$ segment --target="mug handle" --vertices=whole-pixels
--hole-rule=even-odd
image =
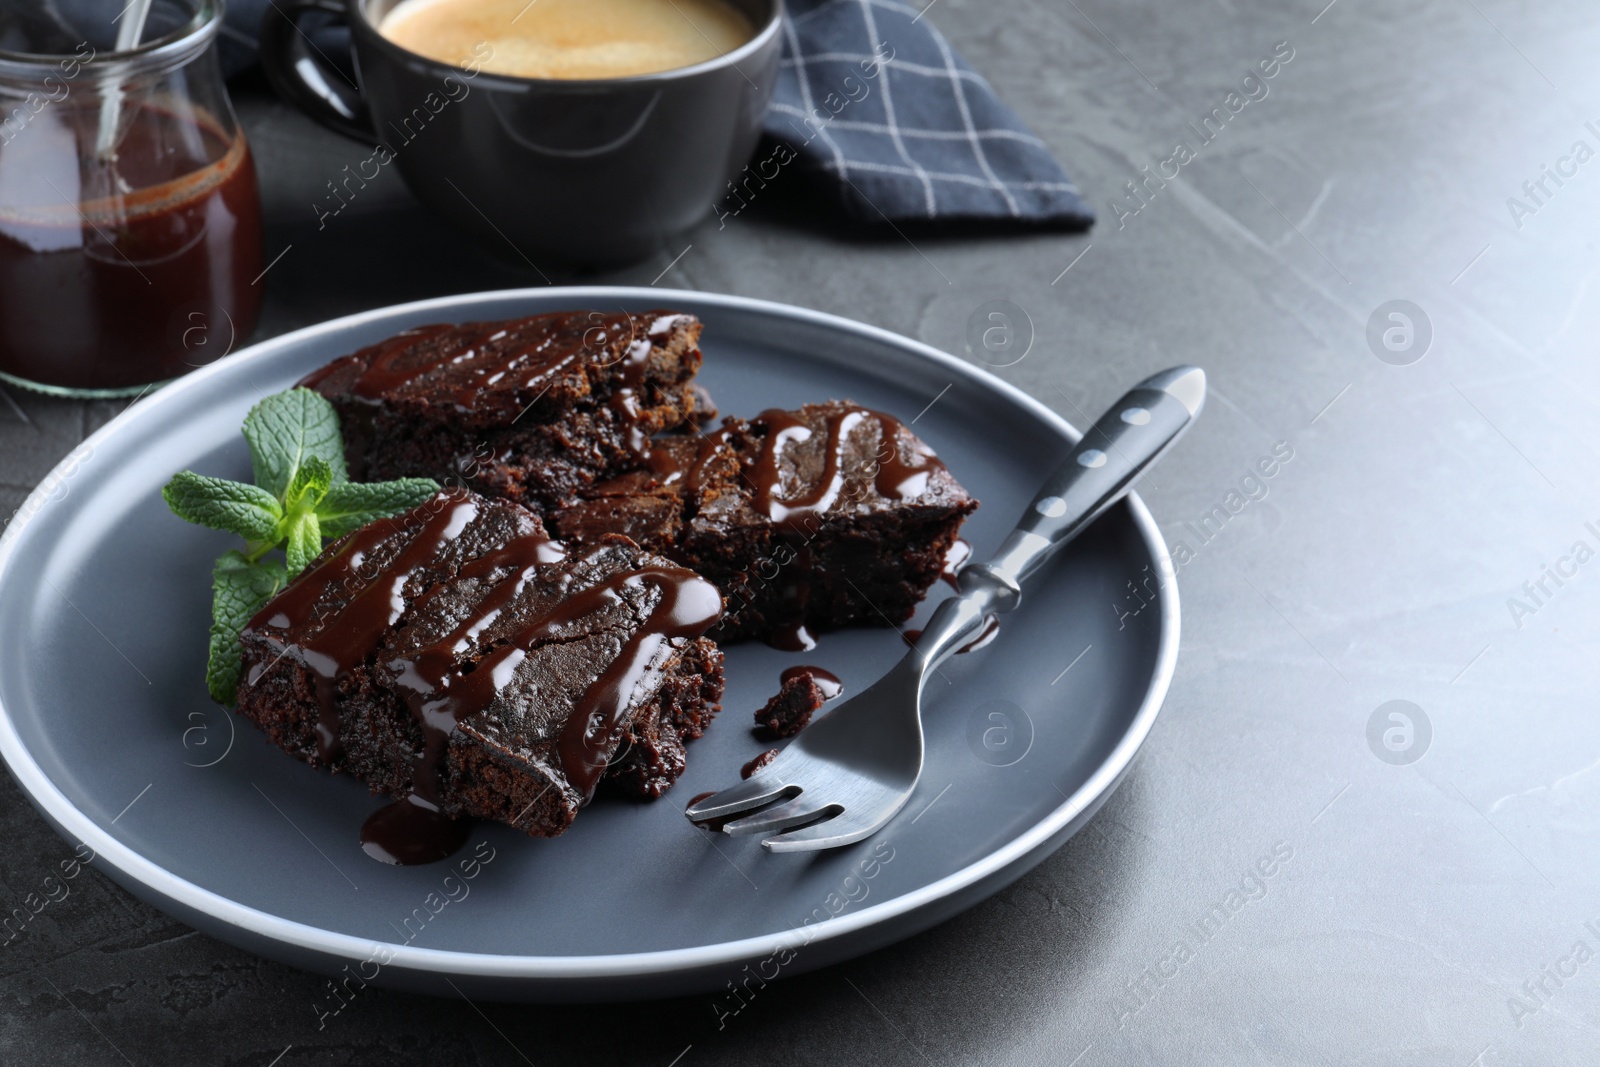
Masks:
[[[345,75],[331,64],[300,27],[300,16],[312,11],[336,15],[341,22],[348,22],[349,14],[344,0],[288,0],[271,4],[264,15],[260,31],[260,54],[264,72],[276,93],[320,123],[344,135],[370,143],[375,139],[369,109],[358,88],[351,85]]]

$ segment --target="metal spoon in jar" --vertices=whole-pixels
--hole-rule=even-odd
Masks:
[[[113,67],[113,73],[102,86],[102,102],[96,148],[98,156],[103,160],[111,156],[119,139],[120,113],[123,94]],[[120,54],[137,47],[154,0],[131,0],[116,18],[120,20],[114,50]]]

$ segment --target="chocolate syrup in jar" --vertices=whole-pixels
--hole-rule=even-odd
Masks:
[[[261,300],[262,237],[257,181],[247,143],[195,108],[182,115],[145,100],[124,105],[120,139],[109,159],[96,156],[97,107],[75,107],[64,101],[41,111],[20,134],[0,146],[0,373],[43,387],[61,390],[129,390],[173,378],[223,355],[254,328]]]

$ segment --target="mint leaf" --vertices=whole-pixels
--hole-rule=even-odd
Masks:
[[[174,513],[188,522],[237,534],[251,541],[262,541],[273,537],[282,513],[278,501],[273,494],[257,486],[199,475],[190,471],[181,471],[162,490],[163,498]]]
[[[288,576],[293,580],[322,549],[322,536],[315,508],[330,487],[333,473],[327,462],[319,456],[310,456],[305,459],[285,493],[285,514],[276,530],[275,541],[285,542]]]
[[[209,638],[207,686],[213,698],[226,706],[235,704],[242,668],[239,635],[250,619],[320,554],[325,537],[342,536],[367,523],[415,507],[439,491],[438,485],[429,479],[410,479],[367,485],[353,485],[348,481],[338,417],[330,402],[311,390],[297,388],[264,399],[251,410],[242,428],[251,452],[255,486],[186,472],[179,472],[163,490],[164,499],[179,518],[235,533],[247,539],[244,551],[229,551],[217,560],[213,573],[213,618]],[[286,560],[262,558],[280,547]]]
[[[296,517],[294,524],[289,528],[285,550],[287,561],[287,574],[290,579],[297,577],[322,550],[322,538],[316,513],[308,511]]]
[[[439,485],[430,478],[409,478],[379,483],[345,483],[332,486],[316,507],[322,535],[328,538],[339,537],[379,519],[391,516],[418,506],[439,492]]]
[[[287,582],[283,565],[276,561],[252,561],[238,551],[229,551],[218,559],[213,572],[213,620],[210,631],[206,682],[212,698],[229,707],[234,704],[242,667],[239,635],[249,621]]]
[[[332,405],[318,393],[304,388],[297,388],[265,398],[253,408],[245,420],[243,431],[250,448],[256,484],[281,499],[294,481],[299,470],[309,457],[319,457],[329,465],[333,485],[347,481],[347,476],[338,417]]]
[[[284,494],[285,507],[289,514],[314,511],[317,504],[332,485],[334,474],[329,464],[319,456],[310,456],[302,463]]]

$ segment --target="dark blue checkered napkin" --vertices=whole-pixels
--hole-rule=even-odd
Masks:
[[[1089,227],[1095,215],[1046,147],[915,7],[892,0],[787,0],[784,52],[775,95],[765,123],[769,137],[796,150],[800,162],[834,188],[847,211],[863,220],[1010,219]]]
[[[778,165],[792,161],[834,194],[849,213],[863,221],[998,220],[1088,228],[1095,215],[1045,145],[954,50],[917,7],[891,0],[787,0],[782,67],[765,127]],[[268,0],[231,0],[222,47],[225,66],[231,73],[254,61],[253,42]],[[328,42],[325,53],[343,53],[340,45]]]

